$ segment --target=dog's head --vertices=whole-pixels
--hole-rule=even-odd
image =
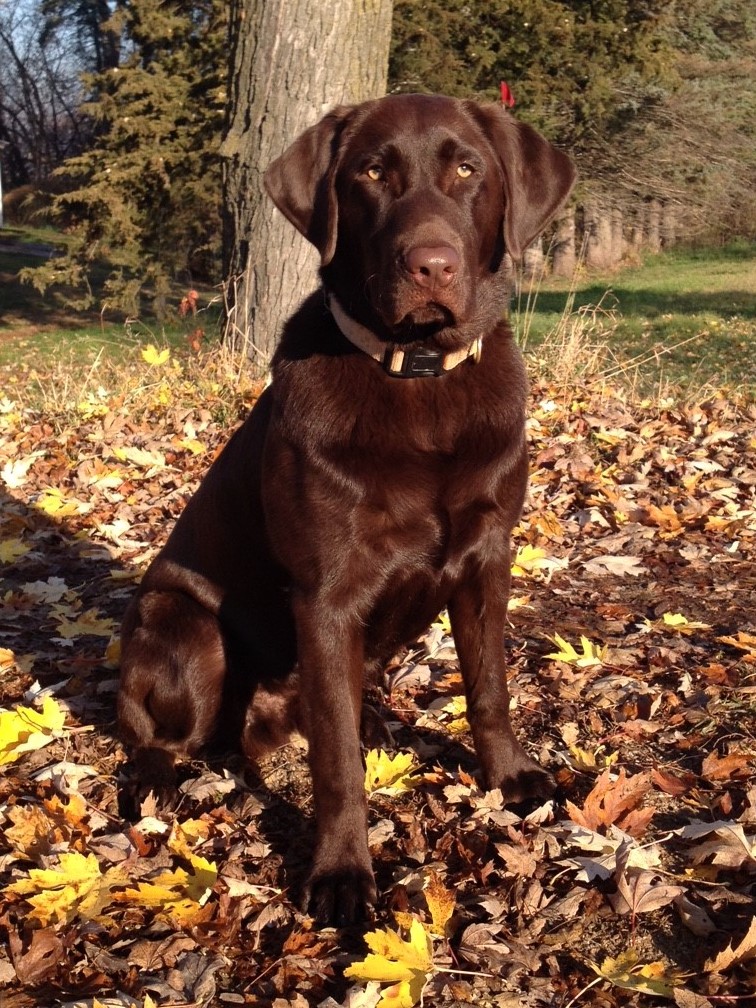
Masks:
[[[443,332],[460,334],[450,338],[451,344],[468,339],[459,331],[499,310],[505,286],[503,264],[505,250],[517,260],[567,197],[575,177],[570,160],[532,128],[516,121],[503,107],[428,95],[394,95],[355,106],[336,108],[298,138],[266,171],[265,187],[278,208],[321,253],[321,277],[351,314],[389,340],[408,340]]]

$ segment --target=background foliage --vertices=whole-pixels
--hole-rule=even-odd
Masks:
[[[99,264],[107,260],[106,306],[135,313],[140,294],[147,289],[160,316],[170,280],[220,282],[219,150],[225,99],[227,0],[182,4],[153,0],[31,0],[20,6],[0,2],[0,131],[6,187],[20,187],[8,206],[12,210],[39,188],[56,191],[46,212],[74,235],[65,255],[28,274],[36,285],[64,284],[84,303],[93,301],[90,279]],[[676,208],[675,237],[707,243],[756,235],[752,193],[756,175],[753,135],[756,109],[756,16],[750,3],[700,0],[672,4],[659,0],[536,0],[527,7],[505,0],[396,0],[390,66],[390,89],[432,91],[497,100],[500,80],[507,80],[517,100],[517,112],[571,152],[579,164],[583,194],[599,193],[604,203],[631,208],[657,199]]]

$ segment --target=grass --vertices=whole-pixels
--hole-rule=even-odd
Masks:
[[[181,299],[194,284],[175,283],[173,313],[160,323],[150,317],[125,319],[121,313],[104,310],[79,310],[66,303],[68,291],[50,287],[43,295],[30,284],[21,282],[18,275],[22,269],[40,264],[68,243],[67,235],[49,228],[3,228],[0,232],[0,363],[7,363],[18,347],[10,337],[29,340],[25,345],[43,358],[61,350],[84,362],[102,352],[117,356],[122,349],[126,354],[135,342],[158,342],[176,346],[200,325],[192,316],[180,320],[176,311]],[[217,332],[220,313],[216,291],[208,288],[201,291],[200,306],[204,308],[201,326],[206,334]],[[95,263],[90,280],[96,301],[103,300],[103,284],[109,272],[107,263]]]
[[[603,370],[611,377],[620,374],[630,375],[639,388],[649,391],[664,384],[693,388],[730,386],[747,390],[756,390],[756,246],[743,244],[715,250],[677,251],[648,257],[641,265],[603,276],[579,271],[571,282],[548,278],[540,282],[522,281],[513,308],[513,323],[522,346],[535,363],[553,364],[561,351],[574,358],[578,342],[595,372]],[[572,319],[573,333],[566,332]]]
[[[511,313],[512,323],[532,369],[558,384],[578,389],[584,381],[620,384],[645,397],[673,388],[686,390],[689,396],[725,386],[752,394],[756,385],[756,245],[742,244],[716,250],[676,251],[647,258],[642,264],[602,276],[579,270],[571,281],[550,278],[519,282]],[[71,311],[54,291],[43,296],[17,279],[18,270],[37,261],[40,248],[65,242],[65,237],[51,230],[0,230],[0,383],[39,404],[60,406],[70,393],[93,393],[104,384],[119,384],[118,367],[142,373],[140,351],[147,343],[170,347],[201,383],[211,371],[213,384],[238,389],[240,359],[218,347],[219,297],[211,288],[200,292],[201,312],[181,319],[175,311],[186,289],[177,284],[171,321],[109,319],[104,313]],[[202,346],[197,347],[197,332],[202,331]]]

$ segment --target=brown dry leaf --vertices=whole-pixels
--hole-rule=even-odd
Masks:
[[[696,776],[690,772],[680,771],[673,773],[660,769],[655,768],[651,773],[651,778],[653,783],[657,788],[665,793],[676,797],[687,793],[696,784]]]
[[[746,934],[735,948],[732,944],[704,964],[704,969],[708,972],[721,972],[741,963],[752,960],[756,958],[756,917],[754,917]]]
[[[637,807],[649,790],[651,783],[650,773],[642,773],[627,777],[624,769],[620,769],[617,779],[613,780],[608,768],[597,780],[592,790],[586,797],[582,811],[570,802],[566,802],[568,813],[573,822],[595,831],[613,824],[632,836],[637,837],[643,834],[654,813],[653,809],[638,809]]]
[[[712,1003],[709,999],[683,988],[676,988],[673,992],[675,1002],[678,1008],[711,1008]]]
[[[642,913],[647,913],[666,905],[684,893],[684,889],[680,886],[666,884],[659,881],[659,876],[652,871],[631,871],[627,873],[622,872],[617,879],[617,892],[609,898],[616,913],[636,915]]]
[[[21,938],[13,929],[8,932],[8,944],[14,968],[21,983],[25,985],[33,985],[41,983],[56,971],[59,962],[63,955],[63,942],[50,927],[32,931],[28,946],[25,949]]]
[[[8,811],[7,816],[12,824],[4,829],[5,838],[15,852],[35,861],[42,855],[49,853],[52,845],[61,841],[62,837],[54,828],[49,818],[38,805],[24,807],[16,806]]]
[[[748,777],[749,767],[754,760],[746,754],[732,754],[720,758],[715,753],[711,753],[703,761],[701,771],[703,777],[710,781],[730,781],[734,778]]]
[[[675,899],[674,903],[681,920],[692,933],[699,937],[707,937],[715,933],[717,929],[713,921],[703,909],[693,902],[683,893]]]

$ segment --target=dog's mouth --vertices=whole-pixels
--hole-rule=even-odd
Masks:
[[[403,316],[392,328],[395,341],[399,344],[434,341],[434,337],[442,336],[444,331],[455,328],[457,323],[454,313],[447,306],[432,302],[414,307]],[[439,346],[444,343],[443,338],[439,341]]]

